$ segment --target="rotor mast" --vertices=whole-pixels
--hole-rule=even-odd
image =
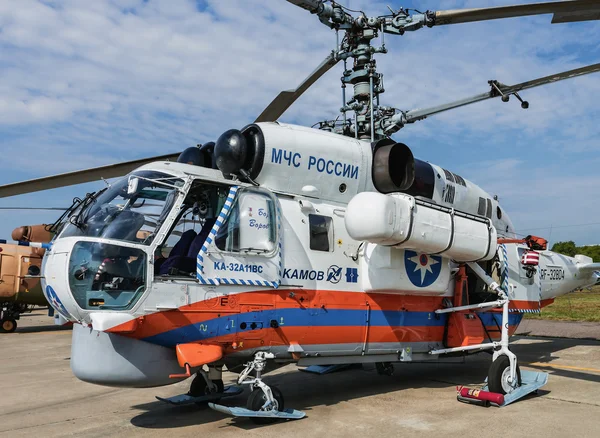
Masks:
[[[368,17],[362,12],[356,18],[349,14],[346,8],[333,1],[327,3],[321,0],[288,0],[293,3],[317,15],[322,23],[335,30],[345,32],[342,42],[338,44],[334,53],[336,60],[344,60],[345,67],[341,80],[343,102],[340,109],[344,121],[340,126],[336,120],[321,122],[320,128],[359,138],[373,141],[386,136],[385,121],[390,119],[395,113],[395,109],[379,106],[379,95],[385,91],[383,84],[383,74],[378,73],[374,53],[387,53],[384,38],[385,33],[398,34],[419,29],[425,25],[433,25],[433,17],[430,13],[411,15],[403,9],[396,11],[390,10],[392,15]],[[346,86],[353,86],[353,95],[346,101]],[[381,45],[376,47],[371,43],[381,35]],[[353,123],[349,123],[346,114],[354,111]],[[349,68],[348,64],[350,58],[353,62]]]

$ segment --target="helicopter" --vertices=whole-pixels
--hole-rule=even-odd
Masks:
[[[441,166],[415,158],[410,148],[390,137],[405,126],[451,109],[494,98],[507,102],[514,96],[525,110],[530,106],[518,93],[534,87],[600,71],[600,63],[509,86],[492,79],[486,92],[443,105],[406,112],[379,104],[384,87],[373,55],[387,53],[386,45],[374,46],[375,39],[438,26],[529,15],[553,14],[553,24],[600,19],[600,3],[580,0],[461,10],[416,12],[402,9],[375,18],[349,10],[335,1],[287,0],[315,15],[326,26],[344,35],[333,51],[296,89],[281,92],[253,122],[242,129],[228,129],[215,141],[184,150],[175,161],[156,160],[130,171],[122,179],[86,197],[63,218],[42,262],[42,289],[54,309],[73,324],[71,367],[78,379],[101,385],[128,387],[150,387],[171,384],[195,375],[189,393],[165,401],[175,404],[211,401],[212,409],[261,422],[305,417],[303,412],[285,408],[282,390],[263,382],[264,372],[292,362],[300,366],[375,363],[381,372],[388,372],[393,363],[444,360],[487,351],[493,353],[488,375],[489,391],[508,395],[518,392],[523,383],[516,355],[510,351],[510,339],[526,312],[538,312],[562,294],[596,283],[600,265],[582,254],[571,258],[547,250],[545,239],[532,236],[518,238],[510,217],[495,197],[464,177]],[[319,122],[317,129],[277,122],[280,116],[323,75],[343,61],[341,118]],[[0,186],[0,198],[98,179],[103,170],[93,169]],[[240,393],[239,387],[224,387],[221,370],[239,371],[238,384],[252,388],[245,408],[223,406],[215,402]],[[129,163],[111,166],[114,177]],[[353,96],[346,96],[346,87],[353,88]]]
[[[35,225],[19,227],[12,231],[12,239],[22,244],[15,244],[9,243],[5,240],[0,240],[0,333],[14,333],[17,328],[17,321],[23,313],[30,311],[33,306],[49,306],[42,289],[40,281],[41,277],[41,262],[45,249],[41,247],[29,247],[27,242],[48,243],[52,238],[52,234],[46,231],[45,225]]]

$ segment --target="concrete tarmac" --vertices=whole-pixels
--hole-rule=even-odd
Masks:
[[[326,437],[467,436],[494,436],[600,437],[600,342],[595,340],[516,337],[513,346],[522,368],[549,372],[549,383],[538,393],[504,408],[485,408],[458,403],[456,399],[455,385],[481,385],[486,376],[491,357],[484,353],[467,358],[463,364],[396,364],[394,376],[379,376],[371,366],[319,376],[300,372],[293,366],[287,366],[265,377],[265,381],[279,387],[284,393],[286,406],[307,412],[305,419],[262,426],[255,425],[247,419],[234,419],[208,409],[195,406],[175,407],[156,402],[155,396],[167,397],[186,392],[190,381],[159,388],[127,389],[101,387],[79,381],[72,375],[69,365],[71,331],[57,329],[41,310],[22,317],[17,333],[0,335],[0,437],[50,437],[77,436],[89,438],[110,436],[185,437]],[[225,401],[230,405],[246,405],[247,391]],[[224,373],[225,384],[235,381],[235,374]]]
[[[516,335],[543,337],[575,338],[579,339],[600,340],[600,323],[596,322],[551,321],[549,320],[527,319],[523,319],[517,330]]]

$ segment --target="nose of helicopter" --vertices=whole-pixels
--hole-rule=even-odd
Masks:
[[[73,322],[83,321],[83,315],[79,311],[70,289],[68,278],[68,265],[70,253],[75,242],[71,239],[58,239],[54,241],[51,251],[47,251],[43,259],[42,270],[43,274],[42,283],[43,291],[50,306],[67,320]]]

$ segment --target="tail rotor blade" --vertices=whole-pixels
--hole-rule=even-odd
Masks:
[[[300,96],[322,76],[334,66],[336,65],[339,60],[332,52],[298,87],[292,90],[282,91],[267,107],[258,117],[255,122],[261,122],[276,121]]]

